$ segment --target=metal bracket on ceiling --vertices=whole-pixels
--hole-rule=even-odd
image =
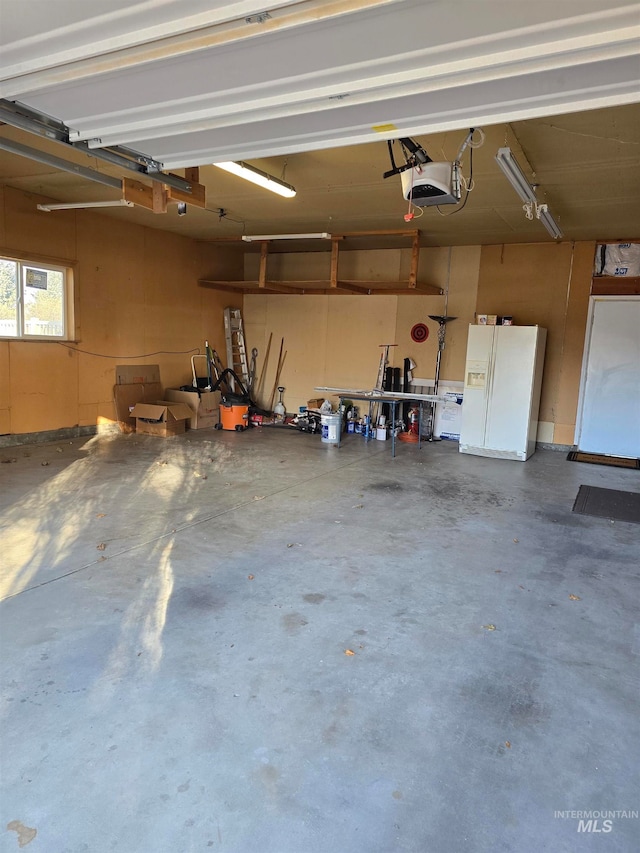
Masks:
[[[0,121],[6,124],[61,144],[70,149],[82,151],[88,155],[106,161],[119,168],[135,172],[150,179],[173,187],[186,193],[192,193],[192,183],[179,176],[163,172],[163,164],[153,158],[136,151],[120,146],[102,148],[89,146],[85,141],[72,142],[70,137],[71,131],[65,124],[56,119],[36,111],[21,103],[0,99]]]

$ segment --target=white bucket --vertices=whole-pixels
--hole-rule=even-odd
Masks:
[[[338,444],[339,436],[340,422],[341,418],[339,413],[334,413],[330,414],[321,414],[321,441],[325,443],[334,444]]]
[[[384,441],[388,438],[387,430],[386,426],[379,426],[376,430],[376,439]]]

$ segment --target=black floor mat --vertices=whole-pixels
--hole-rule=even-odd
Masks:
[[[567,454],[567,461],[575,461],[587,463],[635,469],[640,469],[640,459],[605,455],[572,450]]]
[[[573,507],[573,511],[580,514],[636,523],[640,523],[640,492],[631,492],[581,485]]]

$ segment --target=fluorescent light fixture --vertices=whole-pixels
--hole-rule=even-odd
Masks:
[[[549,211],[546,205],[539,205],[537,211],[537,217],[542,223],[550,235],[555,239],[562,239],[563,233]]]
[[[296,195],[296,191],[294,187],[258,169],[243,162],[231,162],[225,162],[215,163],[214,165],[226,171],[280,195],[286,198],[291,198]]]
[[[513,155],[509,146],[498,149],[495,159],[504,174],[518,195],[524,203],[524,208],[528,218],[533,219],[532,213],[535,209],[536,218],[540,220],[550,235],[555,239],[559,239],[563,236],[562,232],[545,204],[540,205],[537,200],[534,188],[526,177]]]
[[[510,148],[506,147],[499,149],[495,159],[503,172],[523,202],[536,202],[536,196],[533,188],[519,166],[512,153]]]
[[[276,240],[293,240],[316,239],[331,239],[331,235],[326,232],[319,232],[317,233],[302,233],[263,235],[243,235],[242,240],[246,242],[252,242]]]
[[[119,206],[134,207],[135,204],[124,199],[110,201],[86,202],[59,204],[38,204],[37,209],[42,211],[49,212],[56,210],[79,209],[96,208],[119,207]]]

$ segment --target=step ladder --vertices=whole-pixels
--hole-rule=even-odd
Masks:
[[[249,386],[249,370],[242,318],[240,309],[226,308],[224,312],[224,319],[227,355],[227,365],[239,378],[247,390]],[[232,378],[233,391],[236,391],[235,382]]]

